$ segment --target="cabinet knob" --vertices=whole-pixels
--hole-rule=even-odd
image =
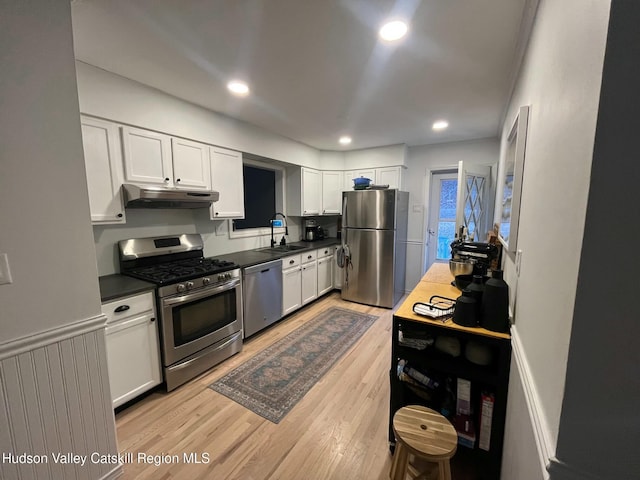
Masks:
[[[126,311],[130,309],[130,306],[126,305],[121,305],[114,309],[115,314],[116,313],[120,313]]]
[[[122,213],[118,213],[117,216],[118,218],[122,218],[123,216],[123,214]]]
[[[294,260],[290,260],[289,263],[290,264],[292,264],[296,262]]]
[[[156,318],[155,320],[155,317],[151,317],[150,320],[150,322],[155,322]]]
[[[179,178],[175,180],[177,181],[175,182],[179,182],[182,180]]]
[[[168,178],[167,176],[164,180],[165,182],[169,182],[170,180],[169,176]]]
[[[307,259],[308,257],[308,259],[312,259],[312,255],[308,255]]]
[[[219,212],[215,212],[215,216],[218,216],[219,214]]]

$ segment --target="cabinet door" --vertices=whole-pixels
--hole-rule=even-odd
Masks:
[[[388,167],[376,169],[376,183],[382,185],[389,185],[389,188],[396,189],[401,189],[401,179],[402,167],[396,166],[398,167]]]
[[[125,213],[121,191],[122,177],[122,161],[118,135],[118,128],[116,124],[82,116],[81,121],[83,145],[92,224],[125,223]]]
[[[244,195],[243,172],[242,153],[215,147],[210,147],[211,173],[211,178],[212,190],[219,192],[220,196],[218,201],[213,203],[211,209],[211,219],[226,218],[244,218]]]
[[[319,215],[321,210],[321,178],[320,171],[304,168],[302,170],[302,215]]]
[[[372,168],[373,169],[366,169],[354,171],[353,174],[352,181],[354,177],[355,178],[359,178],[362,177],[367,178],[371,180],[371,183],[375,184],[378,183],[376,176],[376,170]],[[353,186],[353,181],[351,184],[352,188]]]
[[[315,260],[302,265],[302,303],[303,305],[312,301],[317,298],[317,263]]]
[[[159,352],[158,334],[155,319],[152,312],[109,325],[105,329],[108,367],[112,399],[114,408],[132,399],[162,382]]]
[[[354,186],[353,180],[355,177],[355,172],[353,171],[346,171],[344,172],[343,173],[343,185],[342,190],[345,191],[349,191],[353,190],[353,186]]]
[[[158,133],[131,127],[121,127],[124,157],[125,175],[125,181],[133,184],[173,186],[173,178],[170,137]]]
[[[209,146],[199,143],[177,138],[171,138],[172,149],[174,186],[178,188],[200,189],[211,190],[211,179],[209,153]]]
[[[333,256],[325,256],[317,261],[317,295],[320,296],[332,290],[333,288]]]
[[[343,173],[336,171],[322,171],[322,215],[337,215],[341,214],[341,204],[343,181]]]
[[[293,267],[295,268],[287,269],[282,271],[283,285],[283,316],[288,314],[296,310],[302,306],[301,297],[301,271],[300,267]]]

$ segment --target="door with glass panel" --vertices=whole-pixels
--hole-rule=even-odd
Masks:
[[[447,261],[450,257],[450,243],[454,240],[456,228],[456,211],[458,176],[455,171],[432,173],[429,203],[429,220],[427,232],[427,250],[428,254],[427,269],[434,261]]]
[[[487,233],[492,226],[493,214],[494,188],[491,181],[491,166],[471,165],[460,160],[458,171],[458,187],[456,205],[456,227],[465,226],[469,241],[485,242],[487,238]]]

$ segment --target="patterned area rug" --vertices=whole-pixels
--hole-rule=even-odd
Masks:
[[[333,307],[297,329],[253,357],[208,387],[224,395],[274,423],[278,423],[334,364],[366,331],[378,317],[341,308]]]

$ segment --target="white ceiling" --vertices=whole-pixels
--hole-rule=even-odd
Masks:
[[[497,136],[522,48],[521,24],[528,0],[72,0],[73,35],[77,59],[153,87],[193,103],[242,120],[319,149],[342,150],[337,138],[346,133],[354,138],[347,150],[402,143],[418,145]],[[377,38],[377,30],[387,17],[406,18],[410,23],[409,35],[397,45],[382,44]],[[229,95],[225,84],[234,77],[247,79],[252,94],[243,100]],[[446,119],[451,126],[444,132],[433,132],[430,125],[438,119]]]

